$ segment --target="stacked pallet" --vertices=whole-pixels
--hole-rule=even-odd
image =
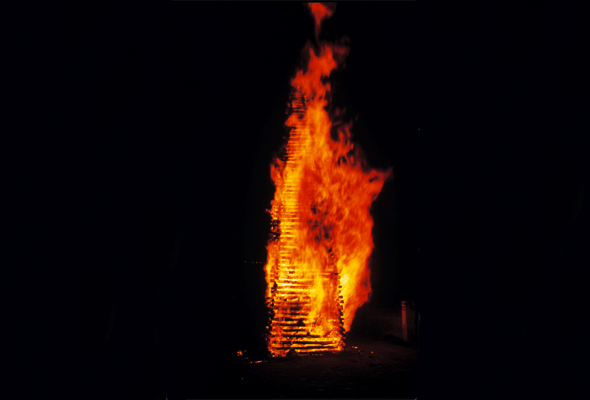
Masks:
[[[304,96],[294,96],[292,100],[293,112],[301,122],[291,130],[285,154],[283,193],[281,204],[275,204],[270,212],[273,219],[271,226],[278,250],[279,255],[270,272],[271,293],[267,303],[271,313],[268,336],[269,350],[273,356],[284,356],[292,349],[300,353],[342,350],[344,346],[343,339],[344,330],[342,317],[343,299],[340,293],[341,289],[339,276],[334,261],[321,272],[314,272],[311,277],[309,271],[304,272],[302,266],[297,264],[296,257],[300,244],[297,237],[298,227],[305,222],[300,219],[301,210],[298,198],[302,189],[300,179],[305,147],[306,135],[310,134],[307,130],[304,118],[305,112]],[[314,318],[310,316],[313,300],[312,289],[319,284],[324,288],[328,288],[327,292],[335,294],[333,301],[339,309],[339,318],[329,321],[339,328],[323,334],[314,333],[319,317]]]

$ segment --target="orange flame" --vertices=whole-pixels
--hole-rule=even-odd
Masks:
[[[315,32],[316,40],[319,36],[320,28],[323,20],[328,18],[332,16],[334,12],[336,7],[336,3],[306,3],[311,12],[314,18],[315,24]]]
[[[373,220],[369,212],[371,204],[380,192],[386,179],[392,176],[390,171],[377,171],[367,166],[358,147],[351,142],[350,123],[338,127],[338,140],[333,140],[330,134],[333,124],[325,108],[329,104],[330,85],[326,80],[334,69],[344,60],[349,50],[346,45],[320,42],[317,56],[308,42],[304,51],[310,55],[306,68],[298,70],[291,82],[293,111],[285,125],[291,128],[288,142],[285,148],[286,160],[277,158],[271,168],[271,175],[276,189],[270,212],[272,217],[275,236],[267,245],[268,257],[265,267],[268,303],[274,314],[269,331],[269,349],[272,355],[285,355],[290,348],[302,352],[324,350],[343,350],[343,333],[349,331],[356,310],[368,300],[371,289],[367,262],[373,248],[372,233]],[[310,5],[317,27],[328,14],[316,2]]]

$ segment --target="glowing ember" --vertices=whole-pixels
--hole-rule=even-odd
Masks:
[[[265,267],[267,286],[267,303],[272,313],[268,337],[269,352],[274,356],[285,356],[291,348],[300,353],[344,349],[344,332],[349,330],[356,311],[367,300],[371,290],[367,262],[373,248],[372,233],[373,220],[368,210],[392,171],[371,170],[366,164],[358,148],[351,143],[350,123],[339,126],[337,142],[329,135],[333,123],[325,109],[329,101],[330,84],[326,82],[330,74],[348,54],[348,48],[343,44],[318,43],[319,51],[314,52],[309,41],[304,49],[309,55],[308,65],[291,80],[292,92],[291,104],[293,111],[285,124],[291,128],[283,159],[277,158],[271,168],[271,175],[276,188],[271,210],[273,237],[267,245],[268,257]],[[316,40],[321,22],[333,13],[335,7],[328,9],[321,4],[313,3],[309,5],[316,22]]]

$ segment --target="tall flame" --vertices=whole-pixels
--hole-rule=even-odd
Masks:
[[[269,327],[269,349],[272,355],[284,355],[290,348],[299,351],[340,350],[344,348],[343,334],[350,329],[356,310],[367,301],[371,291],[368,259],[373,249],[372,232],[373,220],[368,210],[381,190],[386,179],[392,176],[390,171],[378,171],[368,167],[359,148],[351,142],[350,123],[338,126],[338,141],[331,138],[333,122],[325,109],[329,102],[330,86],[327,79],[348,54],[349,48],[344,44],[318,43],[319,51],[315,52],[308,41],[304,50],[309,56],[306,68],[298,70],[291,82],[292,90],[291,104],[293,111],[285,125],[291,128],[284,158],[277,158],[271,168],[271,175],[276,189],[271,209],[273,237],[267,245],[268,258],[265,266],[268,304],[274,314]],[[332,15],[321,4],[311,3],[310,7],[318,28],[322,19]]]

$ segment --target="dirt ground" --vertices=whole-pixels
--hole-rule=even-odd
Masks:
[[[300,356],[260,360],[238,358],[235,362],[235,383],[227,397],[240,398],[373,398],[416,398],[415,375],[417,361],[418,347],[405,344],[391,340],[377,340],[361,337],[347,338],[347,350],[336,353],[327,353],[317,356]]]

